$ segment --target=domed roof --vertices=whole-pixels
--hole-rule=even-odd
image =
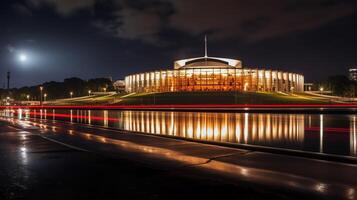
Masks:
[[[216,68],[225,68],[229,67],[236,68],[242,68],[242,64],[240,60],[230,59],[226,58],[212,57],[203,56],[205,57],[201,57],[186,59],[178,60],[174,62],[174,67],[175,69],[186,68],[200,68],[204,67],[205,68],[209,67]]]
[[[178,60],[174,62],[174,69],[187,68],[230,68],[228,67],[235,68],[242,68],[242,62],[239,60],[225,58],[213,57],[209,57],[207,51],[207,38],[205,34],[205,52],[204,57],[191,58],[187,59]]]

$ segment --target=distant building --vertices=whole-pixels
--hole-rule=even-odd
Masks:
[[[304,83],[304,91],[313,91],[314,89],[314,84],[312,83]]]
[[[113,83],[114,89],[118,92],[124,92],[125,90],[125,81],[123,80],[118,80]]]
[[[349,79],[353,81],[357,81],[357,68],[350,68],[349,71]]]

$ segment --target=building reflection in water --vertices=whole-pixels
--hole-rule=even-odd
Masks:
[[[73,110],[71,108],[70,113],[70,122],[73,122]]]
[[[103,123],[104,127],[108,127],[108,110],[104,110],[103,113]]]
[[[5,109],[0,112],[0,116],[8,118],[16,118],[20,120],[29,120],[32,118],[37,118],[41,120],[63,120],[72,122],[89,124],[115,128],[129,131],[172,136],[208,141],[258,145],[310,151],[346,155],[357,156],[357,138],[356,115],[302,114],[280,114],[258,113],[224,113],[202,112],[150,111],[85,110],[53,110],[39,109],[35,110],[21,109],[14,110],[10,109]]]
[[[354,156],[357,156],[357,140],[356,123],[356,117],[357,116],[353,115],[350,120],[351,124],[350,122],[350,154]]]
[[[323,137],[324,133],[323,130],[324,132],[323,126],[324,128],[323,122],[324,118],[323,120],[323,116],[324,115],[320,114],[320,130],[319,128],[320,132],[320,152],[323,153]]]
[[[123,111],[122,116],[125,130],[138,132],[174,136],[209,141],[252,144],[257,143],[273,143],[277,142],[292,143],[302,143],[304,139],[304,115],[300,114],[263,114],[241,113],[218,113],[182,112],[166,112],[144,111]]]

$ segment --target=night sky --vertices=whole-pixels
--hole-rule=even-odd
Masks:
[[[323,80],[331,75],[346,74],[349,67],[353,66],[357,67],[357,0],[221,0],[217,1],[201,0],[21,0],[0,0],[0,88],[6,82],[6,71],[10,70],[12,74],[12,86],[18,87],[39,84],[45,81],[61,81],[65,78],[76,76],[85,79],[100,77],[111,77],[115,80],[122,79],[128,74],[156,69],[173,69],[173,60],[191,57],[202,56],[204,52],[203,38],[206,33],[208,37],[208,55],[240,59],[245,67],[254,67],[286,70],[305,74],[306,82]],[[24,52],[29,59],[22,64],[17,57]]]

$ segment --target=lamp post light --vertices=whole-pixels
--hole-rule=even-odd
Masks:
[[[30,98],[30,95],[28,95],[26,96],[27,100],[28,102]]]
[[[88,90],[89,97],[91,94],[91,90]]]
[[[322,94],[324,90],[324,88],[322,87],[320,87],[320,94]]]
[[[46,92],[44,95],[44,102],[46,102],[47,94]]]
[[[73,92],[71,90],[70,94],[70,98],[73,98]]]
[[[104,86],[103,91],[106,92],[107,90],[106,86],[105,88]]]
[[[40,105],[42,105],[42,101],[43,91],[43,86],[40,86]]]

